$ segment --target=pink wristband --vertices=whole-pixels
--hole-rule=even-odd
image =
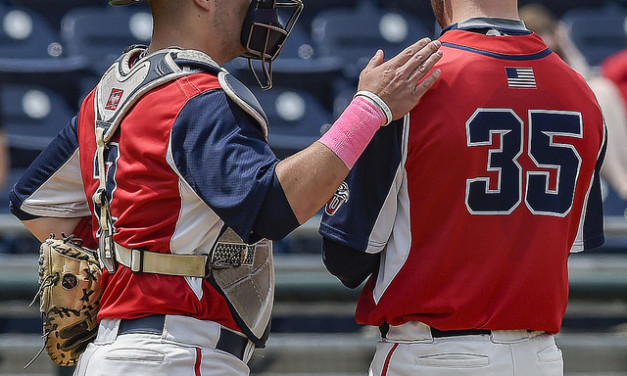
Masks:
[[[369,99],[362,96],[357,96],[346,109],[333,125],[318,141],[325,145],[331,150],[351,169],[365,149],[376,132],[379,128],[387,123],[387,119],[385,114],[380,107],[375,104]]]

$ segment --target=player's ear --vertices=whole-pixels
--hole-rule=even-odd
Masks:
[[[215,1],[213,0],[194,0],[194,1],[196,4],[197,5],[203,9],[208,11],[214,7]]]

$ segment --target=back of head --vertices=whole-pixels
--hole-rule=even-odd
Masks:
[[[525,5],[519,9],[520,18],[524,21],[528,29],[531,30],[540,35],[545,34],[553,33],[557,27],[558,21],[552,13],[544,6],[540,4],[535,3],[533,4]]]

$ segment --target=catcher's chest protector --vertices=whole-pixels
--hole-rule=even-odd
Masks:
[[[206,55],[198,51],[172,48],[159,51],[140,59],[131,67],[131,62],[144,48],[136,48],[123,55],[106,71],[97,87],[95,98],[95,130],[99,171],[105,171],[104,160],[104,150],[130,108],[145,94],[159,86],[185,76],[205,71],[216,75],[222,88],[232,100],[257,121],[259,127],[267,139],[268,133],[267,118],[259,103],[250,90],[218,65]],[[263,347],[267,338],[274,294],[274,273],[271,241],[263,240],[254,245],[246,245],[234,231],[227,229],[217,241],[208,258],[207,277],[215,288],[226,298],[233,316],[241,328],[257,346]],[[113,243],[112,236],[114,231],[106,194],[105,174],[99,174],[100,185],[93,198],[94,206],[100,217],[99,242],[99,260],[110,272],[114,272],[116,261],[127,266],[120,257],[116,260],[115,255],[121,247]],[[181,261],[181,255],[159,254],[171,258],[170,266]],[[167,273],[154,270],[159,274],[173,274],[169,269]],[[189,275],[182,272],[173,275]],[[147,258],[151,252],[145,251]]]

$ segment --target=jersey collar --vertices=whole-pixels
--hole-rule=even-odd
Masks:
[[[500,36],[507,35],[528,35],[532,33],[531,31],[527,29],[523,21],[519,20],[496,18],[490,18],[478,17],[476,18],[470,18],[455,24],[449,25],[442,30],[441,35],[450,30],[463,30],[481,33],[488,35],[496,35]]]

